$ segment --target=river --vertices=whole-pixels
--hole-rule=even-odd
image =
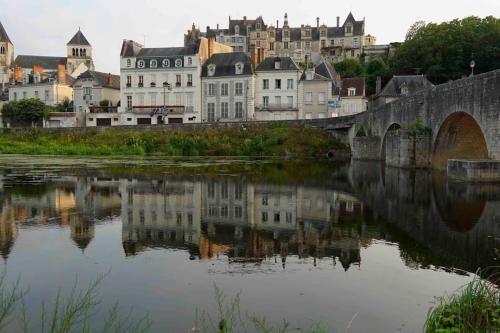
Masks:
[[[320,322],[331,332],[421,332],[428,312],[439,297],[452,292],[470,281],[478,269],[497,265],[500,246],[500,185],[449,183],[444,175],[429,172],[387,168],[377,163],[336,164],[311,161],[288,161],[201,159],[76,159],[49,157],[1,156],[0,161],[0,248],[7,285],[17,281],[27,291],[25,302],[28,313],[36,317],[42,301],[51,301],[60,288],[63,294],[76,285],[83,288],[101,274],[107,274],[99,286],[102,307],[110,307],[116,302],[126,309],[133,307],[131,319],[148,314],[153,323],[152,332],[188,332],[193,328],[196,312],[216,313],[215,285],[230,299],[241,292],[241,311],[261,315],[274,322],[287,319],[293,327],[307,327]],[[17,322],[10,322],[9,331],[16,332]]]

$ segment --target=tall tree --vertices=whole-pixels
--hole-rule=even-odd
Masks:
[[[335,69],[339,75],[343,78],[350,78],[360,76],[364,76],[365,72],[364,66],[356,59],[354,58],[349,58],[334,64]]]
[[[427,75],[429,79],[435,83],[442,83],[471,74],[469,63],[474,59],[476,64],[475,73],[481,73],[500,68],[500,19],[490,16],[483,19],[476,17],[468,17],[461,20],[455,20],[438,24],[431,23],[427,24],[414,24],[407,35],[407,40],[398,47],[390,63],[391,67],[396,74],[417,74],[421,73]]]

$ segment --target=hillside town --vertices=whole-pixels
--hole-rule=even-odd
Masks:
[[[367,110],[370,103],[380,105],[432,85],[423,75],[396,76],[382,87],[382,80],[378,77],[375,94],[368,95],[365,76],[341,78],[334,65],[347,59],[356,59],[364,64],[376,57],[386,59],[392,56],[393,46],[376,44],[376,38],[367,32],[365,18],[358,20],[350,12],[344,20],[337,16],[334,25],[327,25],[318,17],[314,23],[290,27],[287,13],[282,22],[265,23],[263,17],[235,19],[230,17],[226,26],[199,28],[194,24],[185,32],[183,46],[147,47],[134,40],[123,40],[119,53],[120,74],[101,72],[94,64],[94,50],[91,43],[80,29],[68,40],[65,56],[25,55],[15,53],[15,42],[10,39],[6,29],[0,21],[0,109],[9,102],[36,99],[54,108],[49,114],[38,122],[36,126],[49,128],[142,125],[318,119],[353,115]],[[33,123],[23,124],[0,113],[0,127],[33,126]]]

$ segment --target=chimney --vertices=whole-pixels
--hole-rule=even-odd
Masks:
[[[16,66],[15,69],[14,77],[16,82],[24,80],[23,79],[23,69],[20,67]]]
[[[213,54],[213,42],[212,38],[208,38],[208,58],[210,58]]]
[[[206,29],[207,35],[210,29],[210,26],[207,26]]]
[[[377,76],[376,81],[376,95],[377,95],[381,92],[382,88],[382,81],[381,76]]]
[[[108,73],[107,80],[107,84],[108,86],[112,86],[112,77],[111,73]]]
[[[58,67],[58,83],[62,85],[66,85],[66,69],[64,64],[59,64]]]
[[[340,25],[340,18],[341,17],[337,16],[337,29]]]
[[[246,25],[247,25],[247,16],[244,16],[243,19],[243,24]]]
[[[219,24],[217,24],[217,31],[219,31]]]
[[[276,23],[276,29],[279,29],[279,20],[277,20]]]
[[[320,19],[318,16],[316,20],[317,22],[317,27],[319,30],[320,23]]]
[[[192,25],[191,35],[191,39],[193,42],[196,38],[196,27],[194,23]]]

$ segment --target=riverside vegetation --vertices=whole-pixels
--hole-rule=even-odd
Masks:
[[[258,156],[281,157],[290,156],[305,157],[324,156],[330,150],[336,150],[348,154],[349,148],[327,132],[303,127],[289,127],[282,123],[277,123],[267,128],[243,127],[237,128],[204,129],[188,131],[139,131],[131,129],[130,131],[116,131],[118,130],[76,132],[66,131],[43,132],[35,128],[27,131],[11,131],[5,130],[0,136],[0,153],[6,154],[105,156],[135,155],[140,156]]]

